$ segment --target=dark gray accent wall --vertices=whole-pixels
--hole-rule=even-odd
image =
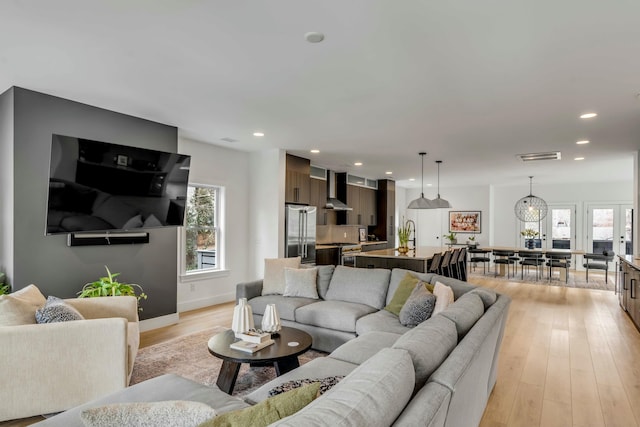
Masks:
[[[11,278],[13,273],[13,254],[12,250],[13,234],[13,131],[13,87],[0,95],[0,272],[5,273],[7,278]],[[7,280],[10,284],[13,281]]]
[[[13,272],[11,278],[16,290],[34,282],[46,296],[74,297],[84,284],[106,274],[105,265],[113,272],[120,272],[120,280],[141,285],[150,298],[142,303],[144,309],[140,318],[150,318],[175,313],[177,298],[177,232],[175,228],[149,229],[151,243],[131,245],[67,247],[65,235],[45,236],[45,230],[51,139],[53,133],[126,145],[172,152],[177,152],[177,128],[68,100],[20,88],[14,88],[14,132],[13,136],[15,201],[14,210]]]

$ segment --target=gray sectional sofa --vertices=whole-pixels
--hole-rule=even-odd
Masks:
[[[209,404],[220,413],[243,408],[266,399],[270,389],[291,380],[345,376],[337,385],[297,413],[271,425],[282,426],[425,426],[470,427],[480,423],[487,401],[496,381],[497,362],[510,302],[509,297],[453,279],[431,274],[410,273],[432,284],[439,281],[451,287],[457,300],[444,310],[414,328],[403,328],[396,316],[382,309],[389,302],[407,270],[360,269],[323,267],[319,269],[318,282],[319,300],[277,295],[261,295],[261,281],[237,285],[237,297],[248,297],[258,323],[267,303],[277,304],[283,324],[303,329],[313,336],[315,348],[332,352],[326,357],[316,359],[266,384],[242,399],[226,395],[214,386],[209,387],[172,375],[166,375],[136,385],[126,390],[66,412],[38,424],[45,426],[83,426],[78,416],[83,409],[113,402],[173,400],[195,400]]]

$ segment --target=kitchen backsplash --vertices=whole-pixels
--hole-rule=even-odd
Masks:
[[[359,229],[363,228],[363,226],[351,225],[318,225],[316,229],[316,241],[318,244],[337,243],[359,243]]]

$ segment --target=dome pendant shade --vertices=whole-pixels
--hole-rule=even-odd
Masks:
[[[451,204],[447,200],[443,199],[440,197],[439,188],[439,173],[440,165],[443,161],[439,160],[437,162],[436,160],[438,175],[438,191],[437,198],[432,200],[431,202],[433,206],[433,208],[451,208]]]
[[[420,152],[419,154],[422,160],[422,187],[421,196],[416,199],[411,201],[407,207],[407,209],[434,209],[435,207],[432,200],[426,199],[424,196],[424,157],[426,154],[426,152]]]
[[[537,222],[545,218],[548,212],[548,207],[546,202],[542,199],[532,194],[532,180],[533,176],[530,176],[530,194],[518,200],[515,205],[514,211],[517,218],[524,222]]]

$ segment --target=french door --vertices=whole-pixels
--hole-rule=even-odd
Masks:
[[[576,249],[576,205],[572,204],[562,205],[557,205],[549,206],[548,212],[545,218],[538,222],[529,222],[521,223],[522,230],[527,229],[532,229],[539,233],[534,240],[536,248],[549,249]]]
[[[633,253],[633,242],[632,238],[633,232],[632,218],[633,214],[632,206],[628,204],[592,204],[587,206],[586,239],[586,251],[594,253],[602,253],[603,251],[614,252],[618,255],[625,255]]]

